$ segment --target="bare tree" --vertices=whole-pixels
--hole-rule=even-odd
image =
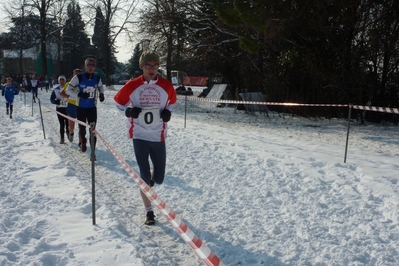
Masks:
[[[141,10],[139,26],[141,30],[146,32],[152,38],[152,46],[156,50],[166,53],[166,63],[167,79],[171,80],[171,73],[173,62],[174,46],[178,46],[178,29],[185,19],[185,15],[181,12],[184,2],[177,0],[148,0],[145,8]]]
[[[140,26],[141,32],[145,32],[147,36],[151,36],[152,43],[152,47],[165,55],[166,61],[167,78],[171,78],[171,69],[181,69],[193,73],[212,77],[212,73],[220,73],[233,84],[237,84],[241,81],[238,80],[239,72],[242,64],[238,61],[246,52],[238,49],[239,37],[237,30],[231,28],[222,23],[221,19],[217,16],[211,5],[211,1],[203,0],[176,0],[172,1],[162,0],[148,0],[146,6],[140,13]]]
[[[130,25],[134,23],[134,12],[139,1],[133,0],[88,0],[87,4],[92,12],[96,11],[98,6],[103,13],[104,19],[103,23],[104,27],[104,47],[103,47],[105,62],[105,72],[108,85],[110,82],[110,77],[112,66],[112,51],[115,46],[116,40],[119,35],[123,32],[131,32]],[[92,16],[92,21],[94,21]]]
[[[48,32],[48,36],[53,36],[56,44],[57,44],[57,56],[56,58],[59,66],[62,58],[62,46],[63,48],[62,41],[61,26],[65,24],[66,18],[66,14],[67,6],[70,1],[68,0],[57,0],[59,1],[55,1],[49,11],[49,15],[55,19],[53,20],[57,23],[57,28],[52,32]]]
[[[29,1],[31,7],[37,11],[39,12],[40,22],[40,45],[42,69],[42,74],[43,76],[47,75],[47,47],[48,29],[51,22],[48,21],[50,8],[58,1],[55,0],[33,0]],[[51,21],[54,18],[50,18]]]

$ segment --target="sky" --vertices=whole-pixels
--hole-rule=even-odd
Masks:
[[[139,41],[138,39],[135,43],[130,43],[127,39],[126,41],[126,37],[124,33],[121,33],[120,36],[117,37],[116,44],[117,48],[116,49],[117,52],[116,55],[115,55],[118,61],[119,62],[124,63],[128,63],[129,59],[133,56],[133,51],[135,46]]]
[[[351,123],[347,161],[343,163],[348,122],[343,119],[302,118],[270,111],[269,118],[263,114],[247,114],[232,107],[217,108],[216,104],[189,100],[186,109],[184,98],[179,97],[168,126],[166,175],[163,185],[155,185],[153,190],[225,265],[330,265],[399,265],[399,134],[396,126]],[[49,102],[50,94],[39,90],[42,107],[44,136],[37,103],[32,108],[30,95],[15,97],[13,120],[6,116],[4,98],[0,97],[0,160],[1,164],[0,187],[0,265],[198,265],[205,265],[159,210],[155,208],[156,226],[144,226],[145,214],[137,183],[126,172],[100,139],[96,151],[95,177],[96,197],[96,224],[92,225],[91,166],[88,153],[78,152],[77,142],[60,144],[59,127],[54,108]],[[126,138],[125,119],[117,110],[113,98],[119,86],[106,89],[104,104],[99,102],[97,131],[119,156],[134,170],[138,171],[131,140]],[[195,95],[201,91],[194,88]]]

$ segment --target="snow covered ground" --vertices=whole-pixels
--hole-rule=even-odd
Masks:
[[[180,217],[201,240],[227,265],[399,265],[399,127],[375,125],[362,126],[352,123],[349,141],[347,163],[343,163],[347,122],[340,119],[325,120],[300,118],[272,113],[269,118],[259,114],[251,115],[229,108],[216,108],[214,103],[189,102],[185,129],[184,98],[180,97],[169,124],[169,137],[167,141],[167,170],[164,184],[154,187],[155,191]],[[14,120],[5,115],[5,98],[0,99],[0,207],[0,265],[204,265],[190,247],[184,242],[162,214],[156,210],[157,226],[149,227],[144,225],[144,210],[137,186],[106,147],[99,141],[97,146],[96,183],[96,225],[92,225],[91,174],[89,152],[79,153],[76,141],[72,144],[59,144],[57,115],[43,106],[45,140],[36,103],[33,116],[30,102],[25,106],[19,95],[15,102]],[[113,98],[117,90],[107,90],[105,102],[98,105],[98,131],[131,166],[138,171],[131,141],[125,137],[125,120],[115,108]],[[49,102],[50,93],[39,92],[43,105],[53,107]]]

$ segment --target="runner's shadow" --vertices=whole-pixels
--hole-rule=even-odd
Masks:
[[[191,230],[196,236],[200,238],[202,242],[206,242],[207,247],[226,265],[265,265],[284,266],[288,266],[288,264],[284,263],[277,258],[273,256],[271,256],[265,252],[259,254],[245,249],[243,246],[234,244],[228,241],[223,240],[220,235],[214,235],[210,233],[200,229],[196,228],[188,222],[184,221],[184,222]],[[157,223],[157,226],[161,228],[164,232],[172,237],[177,233],[173,228],[164,223]],[[187,244],[182,238],[181,237],[181,241]]]

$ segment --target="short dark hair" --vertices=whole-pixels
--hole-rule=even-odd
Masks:
[[[79,68],[75,69],[73,71],[74,75],[76,72],[82,73],[83,71]]]
[[[94,62],[96,65],[96,60],[93,58],[87,58],[85,61],[85,65],[86,65],[90,62]]]

